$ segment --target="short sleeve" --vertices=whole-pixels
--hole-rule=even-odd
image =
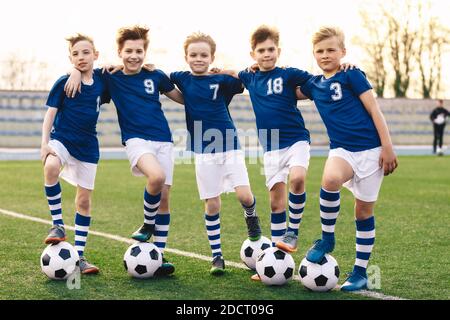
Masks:
[[[364,72],[358,69],[352,69],[354,70],[349,70],[345,73],[347,73],[347,80],[351,87],[351,90],[356,94],[354,95],[359,96],[363,93],[373,88],[367,79],[366,76]]]
[[[289,79],[293,86],[300,86],[304,85],[307,81],[313,78],[313,75],[306,71],[295,68],[288,68],[286,69],[289,75]]]
[[[46,105],[50,107],[61,108],[65,97],[64,86],[67,81],[68,77],[69,76],[65,75],[58,79],[50,90],[46,104]]]
[[[243,84],[241,80],[228,75],[225,75],[225,84],[227,88],[228,91],[232,94],[238,94],[243,92],[244,90]]]
[[[313,100],[311,89],[311,88],[313,84],[313,78],[312,78],[309,80],[304,84],[300,86],[300,89],[303,95],[304,95],[311,100]]]
[[[250,72],[246,71],[243,70],[238,73],[239,78],[242,82],[245,87],[247,87],[249,84],[251,80],[252,74]]]
[[[160,78],[159,87],[159,91],[162,93],[169,92],[176,88],[175,87],[171,80],[169,78],[165,73],[160,70],[156,70],[156,72],[158,72]]]

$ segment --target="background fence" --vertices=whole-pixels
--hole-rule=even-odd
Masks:
[[[45,105],[48,92],[0,91],[0,148],[36,148],[40,147],[41,126],[46,109]],[[432,126],[428,116],[437,103],[433,100],[407,99],[377,99],[387,120],[394,144],[399,145],[431,145],[433,137]],[[243,145],[256,146],[257,142],[255,120],[249,97],[245,95],[237,95],[230,104],[230,111],[236,126],[240,132],[239,136]],[[112,104],[102,106],[97,128],[101,147],[120,147],[120,135],[115,108]],[[163,96],[161,98],[163,108],[174,136],[175,147],[184,148],[186,135],[184,108]],[[307,128],[311,131],[312,146],[324,146],[328,144],[325,128],[316,109],[311,101],[299,101],[298,106],[302,112]],[[446,126],[446,134],[449,134],[449,126]],[[443,103],[448,109],[448,100]]]

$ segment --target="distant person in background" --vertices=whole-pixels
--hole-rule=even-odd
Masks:
[[[450,115],[449,111],[443,107],[443,99],[437,100],[437,104],[436,108],[432,111],[430,115],[430,119],[433,124],[434,133],[433,148],[433,153],[439,155],[443,155],[442,144],[443,146],[443,137],[445,129],[446,122],[446,118]]]

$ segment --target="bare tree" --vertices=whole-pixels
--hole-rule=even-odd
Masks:
[[[48,63],[40,61],[34,58],[24,58],[10,53],[9,56],[1,61],[0,82],[0,89],[7,90],[44,90],[48,89],[49,76],[47,71],[48,69]]]
[[[418,49],[416,54],[421,80],[421,93],[424,98],[430,98],[437,95],[440,90],[440,86],[442,78],[442,58],[443,48],[450,43],[450,29],[444,27],[437,17],[427,15],[427,12],[430,12],[431,3],[429,1],[425,4],[419,4],[419,14],[420,24],[418,40]]]

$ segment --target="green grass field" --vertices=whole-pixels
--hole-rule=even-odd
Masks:
[[[166,257],[176,265],[176,273],[173,277],[145,280],[131,279],[123,268],[122,259],[128,244],[94,235],[90,235],[85,255],[102,269],[98,276],[82,276],[80,290],[69,290],[64,282],[49,281],[40,269],[39,258],[44,247],[43,240],[50,226],[0,214],[0,299],[258,299],[369,299],[363,296],[335,291],[327,293],[312,293],[303,288],[299,282],[293,281],[282,287],[270,287],[250,281],[251,271],[230,267],[224,277],[216,278],[209,275],[210,262],[166,252]],[[381,289],[377,291],[385,295],[413,299],[450,299],[450,255],[449,219],[450,215],[450,157],[400,157],[400,166],[394,175],[385,178],[376,209],[376,242],[370,263],[381,269]],[[127,237],[143,222],[142,196],[145,180],[131,176],[127,161],[101,161],[98,170],[93,205],[91,230]],[[203,204],[198,198],[193,165],[176,165],[171,198],[172,217],[168,243],[169,248],[210,256],[210,251],[203,220]],[[35,161],[13,162],[0,162],[0,208],[40,218],[50,219],[44,194],[41,163]],[[293,255],[297,267],[314,239],[320,236],[320,224],[318,201],[321,173],[325,158],[312,158],[307,183],[308,198],[300,231],[299,251]],[[221,214],[222,248],[226,260],[240,262],[239,249],[247,234],[242,210],[233,193],[222,197],[223,206]],[[355,256],[353,206],[352,195],[346,190],[342,191],[341,211],[336,228],[337,245],[333,255],[339,263],[341,270],[340,284],[345,279],[345,272],[351,271]],[[264,236],[270,237],[270,213],[267,193],[259,165],[248,165],[252,188],[257,198],[257,209],[262,223]],[[63,208],[65,224],[73,225],[74,211],[74,188],[63,181]],[[68,231],[69,239],[73,243],[73,232]]]

